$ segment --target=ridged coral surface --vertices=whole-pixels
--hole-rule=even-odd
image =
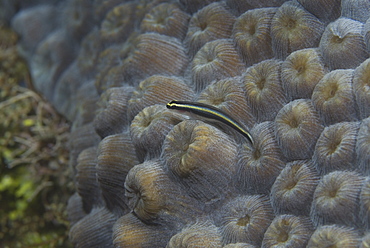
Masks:
[[[21,34],[20,47],[31,66],[34,85],[73,123],[70,164],[75,173],[76,193],[70,200],[68,209],[71,222],[70,239],[76,247],[357,247],[368,247],[370,227],[370,125],[369,20],[370,6],[367,1],[333,0],[290,1],[196,0],[93,0],[67,0],[46,8],[35,1],[35,5],[19,11],[12,19],[13,27]],[[254,140],[253,144],[220,122],[166,108],[165,104],[172,100],[200,102],[215,106],[234,118],[250,132]]]

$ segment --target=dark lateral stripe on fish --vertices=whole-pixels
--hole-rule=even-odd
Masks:
[[[235,120],[230,116],[221,110],[213,106],[201,103],[185,101],[177,101],[173,100],[165,105],[170,109],[174,109],[178,110],[187,111],[206,118],[214,119],[223,123],[231,127],[240,133],[244,136],[253,144],[255,143],[250,133],[246,130]]]

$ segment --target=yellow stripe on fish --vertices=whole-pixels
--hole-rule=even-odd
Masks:
[[[177,101],[173,100],[166,105],[168,109],[173,109],[190,112],[200,116],[216,120],[221,122],[231,127],[240,133],[250,141],[253,146],[254,143],[253,138],[249,132],[240,124],[230,116],[221,110],[213,106],[201,103],[185,101]]]

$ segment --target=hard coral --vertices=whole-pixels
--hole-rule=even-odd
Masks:
[[[62,28],[55,46],[45,46],[51,41],[29,36],[39,47],[35,56],[27,59],[35,66],[32,74],[36,85],[57,108],[74,122],[71,144],[71,166],[74,170],[78,195],[72,197],[68,208],[72,225],[70,236],[76,247],[96,246],[133,247],[177,247],[189,245],[222,247],[268,247],[272,245],[319,247],[326,245],[349,247],[359,246],[361,235],[363,247],[368,242],[369,220],[369,113],[370,93],[368,80],[370,27],[368,13],[349,0],[282,1],[226,0],[219,1],[179,0],[100,1],[69,0],[60,18],[72,18]],[[195,115],[187,116],[164,107],[171,100],[197,101],[218,107],[244,125],[255,139],[255,144],[250,144],[212,119],[208,120]],[[74,62],[62,63],[69,53],[60,52],[59,41],[74,49],[79,42],[80,52]],[[29,32],[26,24],[21,22],[22,11],[13,21]],[[133,14],[131,20],[116,18]],[[102,98],[97,106],[94,101],[99,94]],[[367,1],[358,1],[363,6],[368,7]],[[29,52],[36,46],[30,43]],[[90,19],[94,11],[98,17]]]

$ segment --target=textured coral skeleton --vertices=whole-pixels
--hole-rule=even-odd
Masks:
[[[34,84],[59,111],[73,122],[70,164],[75,173],[76,192],[70,199],[68,209],[71,223],[70,238],[75,247],[321,247],[368,247],[370,243],[370,183],[370,71],[370,6],[367,1],[341,0],[266,0],[262,1],[246,0],[203,1],[197,0],[139,0],[135,1],[113,0],[66,0],[54,5],[35,4],[18,12],[12,19],[13,26],[21,35],[20,47],[31,66]],[[202,102],[221,109],[246,127],[255,139],[254,145],[242,139],[229,128],[217,123],[209,122],[166,109],[165,104],[172,100]],[[53,15],[53,22],[47,21]]]

